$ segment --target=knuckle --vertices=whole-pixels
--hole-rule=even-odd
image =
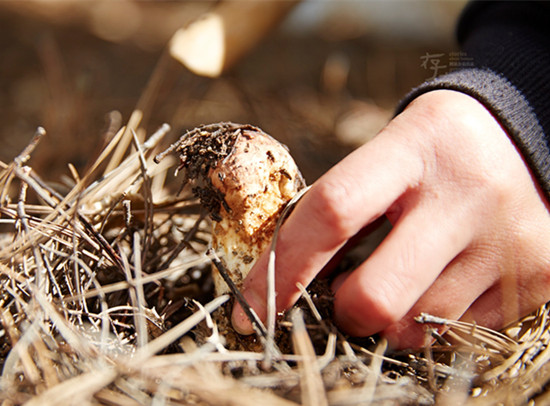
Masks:
[[[352,195],[348,187],[342,183],[331,181],[326,181],[319,184],[315,191],[312,204],[312,215],[315,220],[321,223],[326,230],[335,238],[339,240],[345,240],[353,235],[353,217],[351,213],[351,203]]]
[[[492,209],[505,207],[507,203],[515,196],[517,191],[515,189],[516,185],[514,182],[510,182],[510,179],[507,174],[497,173],[488,169],[480,168],[476,174],[477,178],[475,182],[483,207],[490,208]]]
[[[511,182],[509,177],[504,174],[500,174],[495,174],[486,176],[485,182],[489,185],[493,195],[495,196],[498,202],[506,201],[512,197],[516,194],[516,186],[515,182]]]
[[[375,289],[369,289],[358,292],[354,295],[341,294],[337,296],[335,305],[337,311],[341,314],[347,314],[344,318],[345,324],[341,326],[348,332],[353,335],[360,336],[367,336],[382,331],[400,320],[400,314],[395,311],[395,308],[381,290]]]
[[[380,327],[382,329],[399,321],[402,317],[402,315],[399,306],[396,306],[388,293],[385,289],[373,289],[368,297],[364,297],[362,301],[364,305],[368,305],[376,322]]]

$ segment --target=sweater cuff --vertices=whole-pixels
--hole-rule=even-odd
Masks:
[[[471,68],[445,74],[425,83],[414,89],[399,103],[396,114],[401,113],[412,100],[421,95],[430,91],[441,89],[454,90],[467,94],[476,99],[486,107],[498,120],[518,147],[541,187],[546,197],[550,202],[550,147],[545,141],[543,128],[539,122],[537,116],[523,95],[506,79],[488,69],[476,68]]]

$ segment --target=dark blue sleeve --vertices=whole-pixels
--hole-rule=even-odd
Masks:
[[[479,100],[499,121],[519,148],[549,201],[550,199],[550,3],[543,1],[475,1],[467,6],[461,17],[457,31],[457,37],[462,50],[468,59],[469,63],[448,74],[437,77],[412,90],[399,104],[397,112],[401,111],[416,97],[431,90],[446,89],[461,91]]]

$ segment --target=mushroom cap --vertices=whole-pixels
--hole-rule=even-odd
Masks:
[[[304,185],[303,179],[297,167],[285,146],[265,133],[251,130],[244,130],[236,141],[230,154],[210,170],[209,177],[213,187],[217,189],[224,198],[225,203],[221,209],[221,217],[231,219],[242,230],[243,236],[247,243],[253,243],[261,238],[257,234],[258,230],[274,226],[274,221],[284,206]]]

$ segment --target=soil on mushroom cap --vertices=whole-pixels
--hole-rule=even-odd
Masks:
[[[259,128],[247,124],[243,125],[227,122],[200,126],[186,133],[166,151],[157,157],[158,160],[167,153],[174,151],[179,156],[180,164],[177,171],[183,171],[185,185],[189,180],[193,180],[193,193],[199,198],[202,205],[207,209],[214,220],[220,220],[220,206],[224,205],[228,209],[222,193],[211,185],[212,183],[208,176],[209,171],[213,168],[222,160],[228,157],[232,152],[236,141],[242,135],[244,130],[254,131],[264,134]]]

